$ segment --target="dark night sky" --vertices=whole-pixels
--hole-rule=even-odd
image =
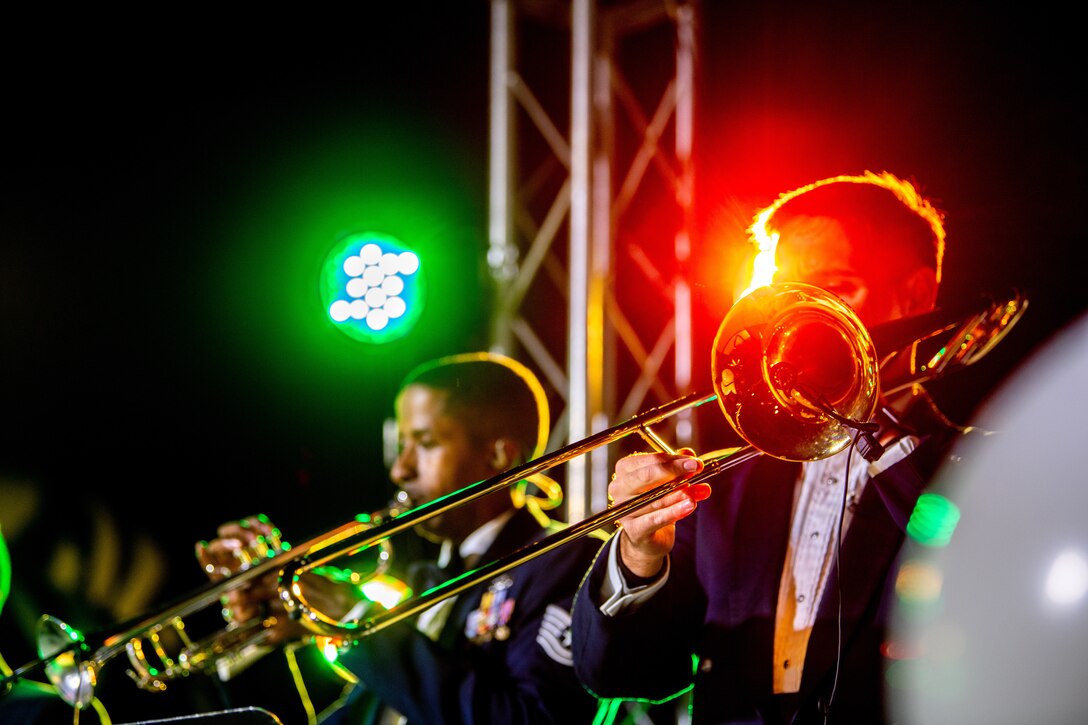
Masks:
[[[337,523],[387,494],[378,440],[397,378],[415,361],[480,344],[486,337],[485,294],[471,290],[452,324],[431,321],[422,342],[385,351],[360,351],[337,339],[323,364],[286,333],[273,295],[258,305],[264,278],[280,275],[290,256],[272,233],[294,199],[311,194],[318,182],[349,196],[355,189],[448,190],[459,229],[447,238],[467,270],[478,264],[486,240],[487,4],[471,1],[440,11],[425,3],[360,18],[332,17],[268,27],[183,21],[166,34],[121,35],[101,18],[62,31],[40,19],[6,29],[22,42],[3,45],[4,132],[0,284],[0,438],[0,477],[30,482],[56,504],[65,488],[76,490],[55,522],[62,526],[88,500],[103,500],[134,524],[152,531],[187,567],[193,540],[212,535],[216,522],[260,509],[299,534]],[[709,3],[702,30],[697,132],[700,226],[709,234],[740,207],[747,213],[787,189],[826,175],[883,169],[918,179],[948,213],[947,281],[963,295],[1018,286],[1032,294],[1028,316],[974,378],[942,388],[951,405],[967,411],[1020,359],[1084,309],[1083,281],[1073,263],[1084,242],[1085,163],[1083,77],[1074,67],[1073,16],[1038,4],[1017,11],[969,3],[912,3],[883,11],[877,3],[849,2],[799,10],[792,3]],[[375,181],[371,145],[397,155],[407,135],[422,145]],[[251,235],[243,248],[232,246],[239,228]],[[711,314],[721,313],[720,299],[704,302]],[[645,73],[670,61],[651,56]],[[251,241],[269,232],[267,247]]]

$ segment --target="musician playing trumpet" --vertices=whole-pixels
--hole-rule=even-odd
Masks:
[[[597,696],[664,700],[691,687],[692,715],[695,723],[884,723],[884,657],[899,557],[913,507],[963,429],[947,420],[918,385],[878,401],[873,461],[849,446],[827,458],[799,463],[763,455],[706,481],[681,489],[625,517],[596,560],[576,599],[573,626],[575,670]],[[763,255],[771,255],[774,282],[802,282],[829,290],[850,306],[867,328],[935,309],[944,248],[943,216],[912,184],[888,174],[867,173],[821,180],[783,196],[756,217],[748,233]],[[618,461],[608,492],[617,504],[655,486],[702,471],[703,461],[687,452],[633,454]]]

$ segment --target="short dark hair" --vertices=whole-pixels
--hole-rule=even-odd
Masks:
[[[906,259],[933,269],[939,283],[942,273],[945,240],[944,213],[922,194],[916,183],[901,179],[887,172],[875,173],[867,171],[858,175],[843,175],[820,180],[783,194],[771,205],[757,213],[749,229],[750,241],[762,251],[773,233],[786,225],[789,221],[808,216],[833,217],[843,225],[848,237],[856,242],[857,253],[874,257],[896,251]]]
[[[473,352],[443,357],[418,365],[402,381],[401,390],[411,385],[420,385],[447,393],[446,412],[457,415],[475,438],[483,440],[507,437],[516,442],[526,460],[540,456],[546,445],[550,423],[547,400],[542,387],[535,375],[527,367],[507,356],[490,352]]]

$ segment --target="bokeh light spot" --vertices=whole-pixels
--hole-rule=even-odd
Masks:
[[[1048,600],[1059,605],[1071,605],[1083,601],[1088,590],[1088,563],[1083,552],[1074,550],[1066,550],[1057,556],[1051,565],[1048,572],[1045,589]]]
[[[927,603],[935,601],[940,595],[942,584],[942,576],[940,570],[930,562],[915,560],[905,562],[898,572],[895,583],[895,589],[899,598],[905,602],[918,603]]]
[[[907,526],[907,533],[920,544],[933,547],[947,546],[960,519],[960,512],[958,507],[946,497],[935,493],[925,493],[919,497]]]

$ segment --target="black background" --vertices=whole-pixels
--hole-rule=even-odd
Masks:
[[[246,375],[228,344],[238,320],[206,303],[210,271],[234,255],[221,221],[261,212],[260,189],[306,180],[276,179],[273,159],[299,153],[336,127],[336,139],[358,137],[343,151],[349,161],[391,118],[441,149],[437,175],[470,211],[469,229],[452,238],[468,267],[479,266],[486,244],[488,6],[484,2],[404,4],[350,15],[300,18],[197,18],[25,17],[8,22],[3,47],[3,192],[0,198],[0,477],[40,492],[39,525],[59,534],[83,528],[90,503],[104,504],[125,531],[149,532],[171,564],[157,596],[177,595],[201,581],[191,557],[192,545],[225,519],[263,510],[296,536],[321,530],[384,501],[389,491],[382,460],[381,422],[391,411],[396,381],[412,364],[436,355],[478,347],[487,341],[487,289],[466,292],[463,317],[423,322],[425,338],[387,350],[341,353],[341,362],[319,370],[291,364],[289,350],[271,345],[251,351],[266,358],[272,377]],[[1085,185],[1083,77],[1076,69],[1076,17],[1057,5],[1037,4],[1015,10],[974,3],[915,3],[882,10],[877,3],[846,2],[821,4],[709,2],[700,25],[696,141],[698,223],[696,293],[707,319],[718,319],[729,302],[705,280],[723,261],[709,246],[782,191],[834,174],[885,170],[917,179],[948,215],[945,301],[1018,286],[1032,298],[1026,318],[974,374],[934,386],[942,401],[961,419],[969,417],[1006,374],[1085,309],[1080,263]],[[659,76],[672,59],[640,50],[637,38],[623,51],[635,65],[631,85]],[[47,554],[13,540],[16,580],[34,576]],[[522,59],[538,75],[565,89],[569,66],[541,55]],[[312,377],[342,377],[342,397],[317,387]],[[388,183],[413,184],[411,169]]]

